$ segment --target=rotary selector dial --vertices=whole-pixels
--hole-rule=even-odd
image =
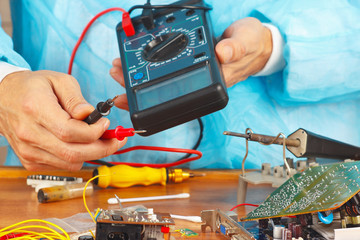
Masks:
[[[188,43],[188,38],[185,34],[181,33],[175,33],[174,32],[170,33],[164,34],[157,37],[153,40],[144,48],[143,53],[143,58],[148,61],[153,62],[159,62],[167,60],[172,58],[176,56],[183,51],[186,47]]]

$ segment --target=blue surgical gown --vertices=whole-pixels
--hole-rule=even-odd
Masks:
[[[256,133],[272,135],[282,132],[287,135],[301,127],[319,134],[355,145],[360,145],[360,3],[356,0],[305,0],[301,1],[285,0],[231,0],[223,1],[207,0],[213,9],[210,13],[216,36],[221,36],[222,32],[233,22],[244,17],[254,17],[278,27],[285,41],[284,56],[287,65],[281,72],[265,77],[251,77],[228,89],[230,99],[226,108],[202,118],[204,123],[204,135],[198,150],[203,152],[203,158],[188,165],[192,168],[241,168],[241,162],[245,152],[245,143],[243,139],[222,135],[224,130],[243,132],[249,126]],[[20,53],[33,70],[45,69],[66,72],[73,47],[87,22],[100,11],[112,7],[120,7],[127,9],[136,4],[145,4],[145,0],[128,1],[108,0],[54,0],[50,1],[38,0],[12,0],[11,4],[14,27],[13,35],[15,50]],[[125,91],[108,75],[112,60],[119,56],[115,31],[115,27],[121,20],[121,12],[112,12],[98,19],[87,34],[76,55],[72,74],[80,83],[84,97],[93,105]],[[182,125],[148,137],[136,136],[128,139],[127,146],[142,145],[191,148],[197,140],[199,133],[198,121],[192,121]],[[276,165],[283,163],[281,146],[265,146],[252,142],[249,145],[249,154],[246,164],[246,168],[258,168],[264,161]],[[106,158],[115,161],[126,161],[160,163],[177,160],[181,155],[141,151]],[[132,127],[128,112],[115,108],[110,115],[111,128],[121,125],[125,127]],[[15,53],[5,49],[12,43],[0,45],[1,60],[23,66],[27,66]],[[17,158],[11,150],[6,164],[15,165],[20,163]],[[152,4],[166,4],[171,1],[152,0]],[[136,16],[141,11],[134,11],[131,16]]]

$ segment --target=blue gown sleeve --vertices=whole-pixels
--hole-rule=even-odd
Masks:
[[[322,0],[314,1],[309,0],[305,1],[270,1],[258,7],[251,15],[258,16],[263,16],[280,29],[286,43],[284,51],[284,57],[287,64],[282,73],[273,75],[265,78],[269,93],[279,104],[287,106],[312,103],[324,103],[355,99],[360,97],[360,82],[358,78],[360,74],[360,42],[356,40],[360,38],[360,5],[358,1],[330,1]]]
[[[229,4],[225,4],[219,1],[209,1],[213,6],[212,16],[217,35],[221,35],[222,31],[234,21],[246,17],[254,17],[263,22],[269,22],[278,27],[285,41],[284,57],[287,64],[283,71],[279,74],[264,77],[270,96],[283,106],[294,106],[302,104],[325,102],[335,102],[354,99],[360,97],[360,82],[357,78],[360,74],[360,42],[356,40],[360,38],[360,1],[345,0],[337,0],[329,2],[325,0],[314,1],[310,0],[300,1],[280,1],[276,0],[266,1],[257,1],[232,1],[233,8],[229,8]]]
[[[18,53],[13,50],[13,44],[11,39],[4,31],[0,26],[0,61],[6,62],[10,64],[15,65],[20,67],[29,68],[29,66],[26,62]],[[1,21],[0,19],[0,23],[1,25]]]
[[[1,27],[0,27],[0,61],[6,62],[10,64],[22,67],[29,68],[29,66],[23,58],[17,53],[13,50],[13,44],[11,39],[4,31]],[[0,146],[8,145],[6,138],[0,135]],[[1,18],[0,20],[0,26],[1,26]]]

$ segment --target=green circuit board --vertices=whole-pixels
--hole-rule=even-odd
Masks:
[[[301,173],[297,173],[278,188],[271,194],[267,198],[261,205],[251,212],[245,217],[240,220],[244,221],[267,218],[279,217],[331,210],[338,208],[360,191],[360,161],[353,162],[339,163],[327,165],[323,165],[312,167]]]

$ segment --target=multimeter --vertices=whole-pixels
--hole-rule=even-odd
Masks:
[[[181,124],[224,108],[228,101],[228,97],[219,63],[214,50],[215,42],[208,13],[202,0],[182,0],[169,5],[165,8],[152,10],[152,27],[144,21],[144,16],[135,17],[131,19],[136,33],[127,38],[121,23],[116,28],[121,58],[131,120],[135,129],[147,131],[139,135],[147,136]],[[172,5],[193,6],[201,6],[192,8],[179,8],[171,7]]]

